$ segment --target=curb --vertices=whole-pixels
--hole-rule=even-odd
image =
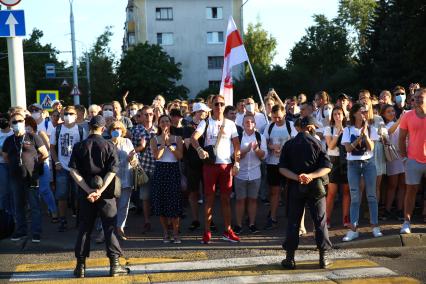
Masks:
[[[364,248],[394,247],[417,247],[426,246],[426,234],[422,233],[413,233],[411,234],[406,234],[386,236],[378,238],[373,238],[362,240],[350,242],[345,242],[334,245],[334,248],[341,249]]]

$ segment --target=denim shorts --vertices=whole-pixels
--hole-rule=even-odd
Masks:
[[[421,184],[422,177],[426,175],[426,163],[420,163],[413,159],[407,159],[405,166],[405,176],[406,184],[409,185],[417,185]]]
[[[73,179],[70,175],[69,171],[65,170],[66,169],[56,170],[56,187],[55,198],[58,200],[67,200],[71,192],[75,194],[77,194],[77,187],[74,180]]]

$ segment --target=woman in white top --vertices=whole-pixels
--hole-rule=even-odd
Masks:
[[[359,218],[359,212],[361,201],[360,180],[362,175],[364,178],[367,198],[370,214],[370,222],[373,229],[373,233],[374,237],[381,237],[382,234],[378,225],[378,205],[376,197],[376,169],[373,156],[374,147],[374,143],[378,138],[376,129],[368,124],[367,119],[368,110],[361,104],[358,103],[353,105],[350,111],[350,126],[346,127],[343,133],[342,142],[345,146],[347,152],[348,168],[348,180],[350,188],[351,201],[350,212],[351,228],[343,239],[343,241],[351,241],[359,237],[357,229]]]
[[[130,139],[126,138],[125,137],[127,130],[121,122],[115,120],[109,127],[108,131],[111,138],[111,142],[116,146],[119,162],[119,170],[117,174],[121,183],[121,195],[117,202],[117,232],[119,237],[123,240],[127,239],[124,232],[126,221],[128,214],[130,199],[132,193],[133,179],[133,172],[132,168],[136,165],[138,161],[135,152],[134,147]]]
[[[179,221],[183,211],[182,206],[181,177],[179,165],[178,161],[182,158],[183,152],[183,143],[181,137],[170,134],[171,119],[168,115],[162,114],[158,120],[158,134],[151,139],[150,144],[155,162],[155,169],[152,178],[152,196],[153,212],[155,216],[160,216],[160,220],[163,230],[163,243],[169,243],[170,239],[168,230],[169,218],[173,226],[174,244],[182,243],[179,234]]]
[[[388,177],[386,192],[385,207],[385,211],[381,217],[382,220],[388,220],[392,218],[404,220],[403,210],[405,187],[405,171],[402,159],[395,160],[386,162],[386,173]],[[399,119],[395,121],[396,117],[396,113],[394,107],[388,104],[382,107],[381,111],[381,115],[385,123],[385,126],[388,131],[388,135],[385,139],[385,142],[392,144],[398,151],[399,124],[402,117],[402,114]],[[390,211],[395,198],[397,194],[397,210],[396,215]]]
[[[326,204],[327,225],[329,229],[331,226],[330,222],[333,209],[335,196],[340,184],[343,190],[342,207],[342,212],[343,216],[342,218],[344,226],[347,227],[350,225],[349,215],[350,197],[347,175],[346,157],[341,157],[344,152],[340,153],[344,149],[341,149],[341,142],[344,128],[346,125],[346,120],[343,108],[338,106],[333,109],[330,121],[330,126],[326,126],[324,130],[324,135],[327,145],[327,152],[333,165],[332,171],[329,174],[329,180]]]

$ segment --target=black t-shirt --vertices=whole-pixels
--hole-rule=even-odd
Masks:
[[[38,159],[38,149],[44,145],[43,140],[37,135],[27,133],[22,136],[18,136],[12,135],[7,138],[4,143],[2,148],[3,152],[7,153],[9,161],[10,174],[14,177],[19,178],[28,178],[33,176],[35,172],[35,167],[37,163]],[[22,149],[22,155],[21,152],[21,147]]]
[[[69,168],[76,169],[81,174],[87,184],[89,185],[92,178],[97,175],[103,179],[108,172],[118,173],[119,167],[119,162],[116,149],[112,142],[104,139],[101,135],[92,134],[87,139],[77,143],[74,145],[69,164]],[[101,198],[109,199],[114,197],[114,186],[115,184],[114,179],[103,193],[102,192]]]
[[[170,129],[170,134],[175,136],[179,136],[183,138],[184,134],[184,127],[179,127],[171,126]]]
[[[197,153],[196,148],[195,150],[191,144],[190,144],[188,148],[184,147],[184,160],[186,164],[187,165],[193,168],[200,167],[202,166],[202,162]],[[187,126],[183,128],[183,139],[191,138],[192,135],[195,131],[198,125],[192,121],[190,122],[189,122]]]

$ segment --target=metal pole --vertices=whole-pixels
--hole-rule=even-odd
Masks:
[[[259,86],[256,79],[255,75],[253,71],[252,64],[251,66],[250,60],[246,61],[248,62],[249,68],[253,77],[257,90],[261,103],[264,114],[267,121],[268,121],[268,118],[265,107],[262,95],[261,94]]]
[[[9,70],[10,90],[11,106],[20,106],[26,108],[26,95],[25,76],[24,67],[23,46],[21,37],[7,37],[7,42],[8,56]],[[8,6],[8,10],[12,10],[12,8]]]
[[[92,104],[91,91],[90,71],[90,61],[89,54],[86,50],[86,71],[88,87],[88,106],[90,106]]]
[[[73,5],[72,7],[73,0],[69,0],[70,6],[70,16],[71,36],[72,53],[73,69],[73,89],[78,87],[78,82],[77,63],[76,55],[75,38],[74,20],[73,9]],[[80,98],[78,95],[74,95],[74,105],[79,105],[80,103]]]

